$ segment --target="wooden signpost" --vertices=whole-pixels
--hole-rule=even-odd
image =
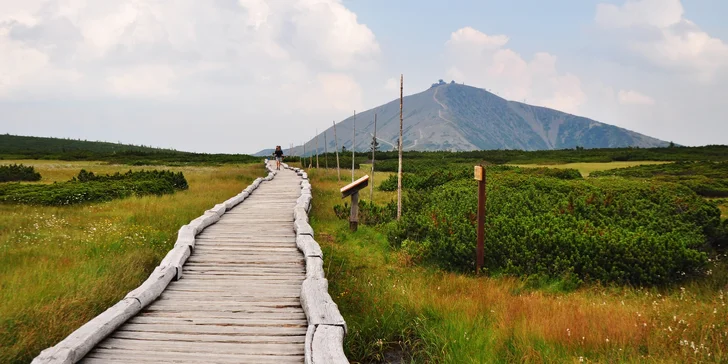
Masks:
[[[477,233],[476,264],[476,273],[479,274],[484,264],[484,247],[485,233],[484,229],[486,212],[485,208],[487,195],[486,194],[486,171],[484,166],[474,166],[474,178],[479,182],[478,186]]]
[[[369,180],[369,176],[365,174],[365,176],[353,182],[348,185],[341,188],[340,191],[342,195],[342,199],[351,196],[351,202],[350,219],[349,217],[351,231],[357,231],[358,227],[358,210],[359,191],[363,189],[368,186]]]

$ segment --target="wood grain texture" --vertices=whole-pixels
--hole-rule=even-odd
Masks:
[[[343,349],[344,329],[339,326],[317,325],[313,338],[312,345],[312,364],[330,364],[349,363],[344,353]]]
[[[328,283],[326,279],[316,279],[308,278],[302,283],[301,290],[301,303],[310,324],[318,325],[321,324],[342,326],[346,330],[346,324],[336,305],[328,292]]]

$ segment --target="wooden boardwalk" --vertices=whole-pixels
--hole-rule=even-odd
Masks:
[[[182,279],[170,283],[160,297],[104,340],[85,356],[81,363],[139,363],[150,362],[227,363],[304,363],[304,343],[309,323],[300,303],[301,285],[306,276],[305,258],[297,248],[293,225],[293,209],[301,193],[300,178],[293,171],[281,169],[273,180],[263,183],[244,202],[225,213],[217,223],[208,227],[195,238],[195,250],[184,266]]]

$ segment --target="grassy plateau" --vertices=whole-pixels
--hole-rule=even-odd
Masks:
[[[341,170],[342,180],[338,181],[335,170],[311,169],[309,173],[314,195],[311,220],[324,253],[325,268],[331,292],[349,326],[345,347],[349,360],[353,362],[531,363],[606,362],[651,363],[728,362],[728,313],[726,292],[728,277],[724,254],[711,254],[706,275],[670,285],[640,287],[628,285],[590,283],[576,284],[568,280],[494,274],[485,276],[447,271],[419,261],[409,250],[393,248],[388,241],[385,226],[360,226],[356,233],[349,232],[347,221],[336,217],[333,206],[343,203],[338,189],[351,180],[350,170]],[[578,165],[580,172],[585,175],[592,171],[628,166],[598,163]],[[396,192],[384,192],[374,188],[374,202],[383,206],[396,198]],[[376,173],[375,186],[385,181],[391,173]],[[369,167],[356,171],[356,178],[368,173]],[[369,201],[368,188],[360,197]]]
[[[131,197],[107,202],[58,207],[0,204],[0,314],[0,363],[27,363],[43,349],[53,345],[92,318],[106,309],[144,281],[174,243],[178,228],[200,215],[206,210],[240,192],[256,178],[265,174],[263,163],[216,166],[160,167],[183,173],[189,183],[189,189],[164,196]],[[79,162],[35,160],[2,161],[32,166],[43,176],[39,184],[67,181],[84,169],[99,174],[109,174],[149,168],[114,165],[98,162]]]

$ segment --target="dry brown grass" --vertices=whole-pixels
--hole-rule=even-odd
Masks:
[[[417,264],[405,252],[389,250],[380,228],[361,227],[358,233],[348,233],[346,222],[337,220],[331,208],[341,200],[337,189],[350,181],[350,174],[342,173],[342,182],[337,181],[335,172],[310,170],[314,190],[314,223],[318,240],[324,248],[328,267],[327,272],[336,300],[354,332],[348,336],[351,360],[374,360],[382,357],[382,345],[401,345],[403,332],[414,332],[422,343],[409,347],[426,353],[424,361],[467,362],[637,362],[728,362],[728,310],[723,292],[728,288],[728,270],[723,262],[713,262],[715,271],[712,276],[685,283],[682,287],[646,288],[589,286],[571,290],[543,285],[532,288],[527,281],[508,277],[480,277],[450,273]],[[384,203],[396,198],[396,193],[375,192],[375,202]],[[381,174],[376,180],[382,182],[388,174]],[[357,178],[365,173],[357,170]]]
[[[50,346],[111,305],[141,283],[172,246],[179,227],[215,205],[240,192],[255,178],[264,174],[263,164],[213,167],[135,167],[101,164],[97,162],[9,161],[32,165],[43,175],[42,183],[68,180],[82,168],[97,173],[111,173],[142,169],[169,169],[183,172],[189,184],[190,189],[170,195],[135,197],[103,203],[61,207],[50,207],[15,205],[0,205],[0,332],[0,362],[27,362],[43,348]]]

